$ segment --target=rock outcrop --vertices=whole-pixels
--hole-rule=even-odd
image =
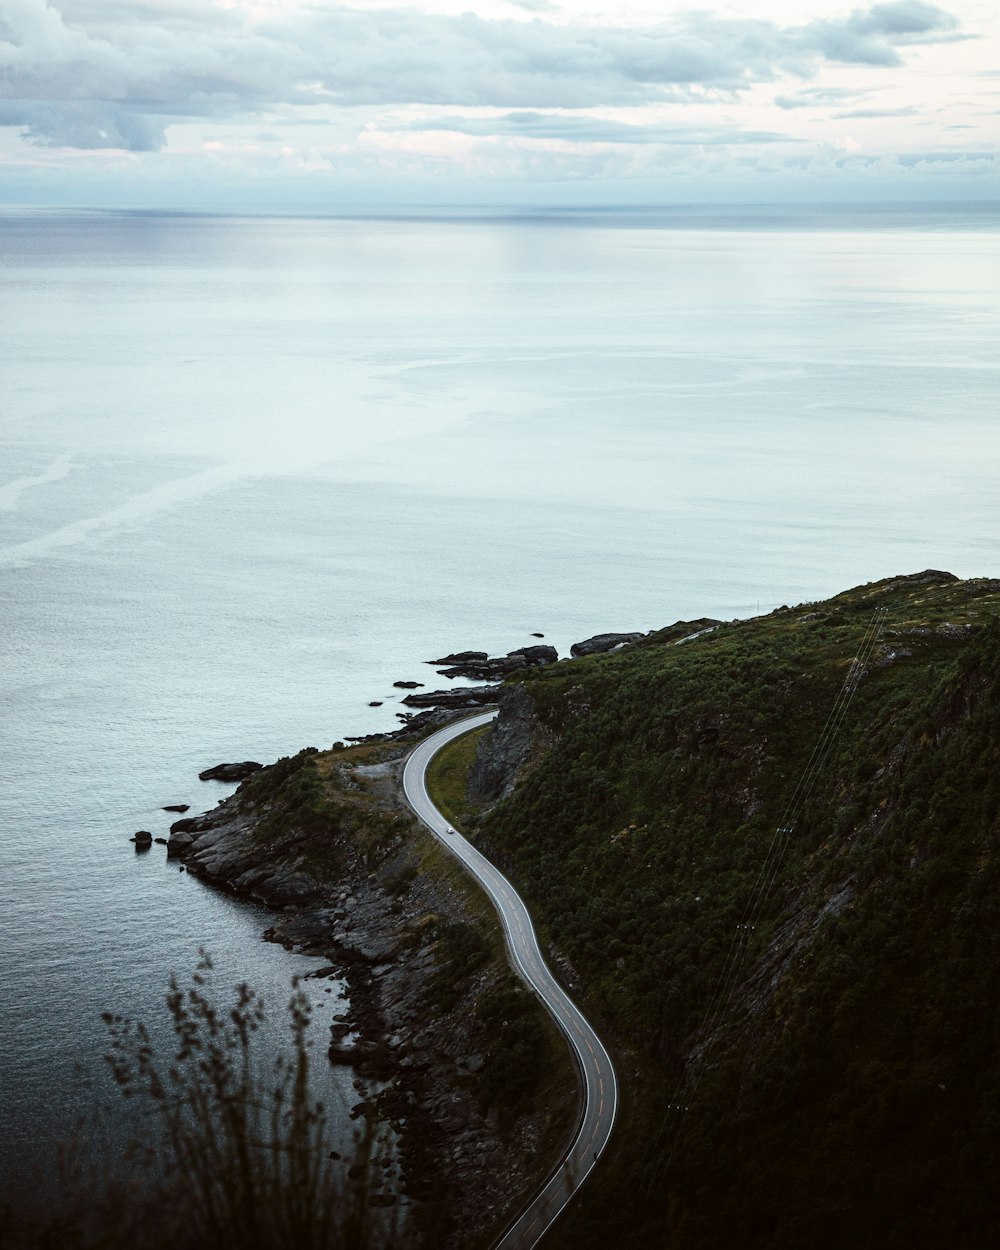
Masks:
[[[395,741],[414,741],[416,736],[428,729],[448,723],[456,717],[456,712],[442,708],[433,707],[417,713],[395,713],[404,724],[393,730],[363,735],[348,736],[345,741],[356,744],[365,744],[388,743]],[[458,709],[459,714],[464,709]]]
[[[532,645],[516,649],[509,653],[509,657],[523,656],[529,665],[542,665],[556,662],[558,658],[557,649],[549,645]]]
[[[492,704],[496,702],[499,687],[493,686],[457,688],[451,690],[409,694],[401,700],[405,705],[421,708],[470,709]]]
[[[528,667],[528,661],[522,656],[511,656],[484,660],[479,662],[461,664],[439,670],[439,675],[451,678],[463,678],[476,681],[500,681],[514,672],[521,671]]]
[[[596,635],[571,646],[571,656],[577,658],[607,652],[637,641],[646,636],[640,632],[610,633]]]
[[[476,806],[494,803],[510,794],[523,770],[549,744],[551,737],[537,718],[534,703],[525,685],[516,684],[502,688],[499,698],[500,713],[487,730],[480,741],[476,759],[469,776],[468,789],[470,801]]]
[[[451,667],[440,670],[440,675],[452,678],[461,677],[478,681],[498,681],[526,668],[553,663],[559,659],[555,648],[547,645],[533,645],[516,649],[502,657],[489,658],[483,653],[464,653],[472,658],[453,663]]]
[[[433,665],[462,664],[486,661],[488,657],[488,653],[484,651],[475,651],[469,650],[450,654],[435,660],[426,661],[426,663]]]
[[[256,814],[241,811],[238,802],[228,801],[214,811],[188,821],[178,821],[172,826],[167,851],[171,857],[182,858],[188,871],[221,885],[263,904],[278,908],[293,903],[309,902],[318,897],[316,883],[301,870],[301,862],[275,864],[269,859],[266,846],[258,845],[251,836],[256,824]]]
[[[226,782],[241,781],[258,771],[264,766],[258,762],[250,761],[235,763],[225,763],[214,766],[199,773],[199,780],[217,780]]]
[[[216,812],[208,812],[191,817],[184,817],[170,824],[170,835],[202,830],[211,827]]]

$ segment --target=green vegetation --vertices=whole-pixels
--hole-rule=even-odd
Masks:
[[[611,1159],[555,1236],[554,1246],[669,1245],[674,1250],[822,1247],[974,1247],[1000,1244],[1000,1211],[992,1197],[1000,1154],[1000,956],[992,939],[1000,910],[1000,582],[958,582],[944,575],[874,583],[818,604],[729,625],[679,647],[668,630],[620,652],[529,672],[523,679],[556,744],[508,799],[483,820],[479,840],[510,872],[586,985],[590,1010],[618,1050],[628,1111]],[[794,823],[768,892],[755,894],[759,873],[877,606],[890,612],[862,680]],[[717,1017],[707,1015],[737,933],[745,949]],[[711,1042],[703,1070],[691,1061],[698,1036]],[[755,897],[754,930],[737,931]],[[679,1087],[688,1112],[669,1113]],[[701,1070],[696,1091],[682,1082]]]
[[[485,727],[456,738],[435,756],[427,770],[427,789],[434,803],[453,825],[464,825],[473,814],[470,810],[466,785],[466,780],[475,758]]]
[[[319,881],[337,882],[344,867],[344,852],[348,847],[361,853],[373,863],[381,862],[399,843],[401,835],[413,827],[413,817],[381,804],[367,779],[356,768],[380,759],[376,750],[361,747],[321,753],[309,747],[290,757],[282,757],[275,764],[250,778],[239,790],[241,806],[261,813],[255,826],[254,839],[277,856],[300,855],[304,867]]]

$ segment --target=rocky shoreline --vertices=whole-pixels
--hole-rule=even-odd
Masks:
[[[399,1193],[379,1188],[368,1199],[375,1205],[389,1205],[405,1195],[427,1245],[454,1250],[477,1244],[521,1201],[536,1179],[552,1111],[520,1116],[513,1125],[494,1107],[483,1106],[477,1078],[489,1061],[490,1036],[475,1011],[509,974],[487,962],[442,998],[442,933],[470,929],[476,922],[466,891],[444,876],[423,871],[430,838],[402,805],[399,776],[406,753],[427,727],[456,717],[436,710],[390,735],[375,735],[379,762],[357,763],[349,747],[331,756],[347,793],[362,786],[395,822],[396,831],[384,851],[373,852],[348,837],[339,837],[337,870],[329,880],[315,870],[296,835],[274,839],[267,830],[275,805],[257,800],[245,785],[207,814],[176,820],[171,828],[167,854],[188,871],[232,893],[276,910],[275,922],[263,935],[290,949],[329,961],[319,974],[346,980],[350,1013],[331,1022],[330,1059],[355,1067],[362,1098],[351,1114],[389,1122],[401,1143],[402,1181]]]

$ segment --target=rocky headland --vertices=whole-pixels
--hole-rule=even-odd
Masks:
[[[402,803],[399,779],[403,759],[417,738],[450,716],[439,710],[376,740],[322,752],[308,750],[261,770],[212,811],[173,823],[167,853],[190,872],[226,890],[274,909],[276,918],[264,937],[328,961],[323,974],[346,979],[351,1011],[331,1023],[330,1059],[354,1066],[361,1099],[353,1113],[388,1121],[399,1136],[405,1193],[427,1244],[455,1250],[482,1243],[527,1194],[563,1143],[575,1114],[575,1082],[564,1047],[541,1008],[508,971],[496,924],[475,888]],[[538,1062],[524,1078],[511,1071],[511,1056],[528,1041]],[[394,1201],[397,1195],[386,1188],[370,1195],[378,1206]]]

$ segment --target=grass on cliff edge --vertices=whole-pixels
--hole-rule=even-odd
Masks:
[[[483,726],[454,740],[434,756],[427,771],[427,788],[433,802],[453,825],[460,826],[475,814],[470,806],[467,792],[468,776],[476,757],[479,743],[488,726]]]

